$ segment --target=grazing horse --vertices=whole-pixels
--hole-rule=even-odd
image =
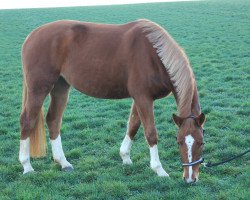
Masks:
[[[167,32],[162,27],[148,20],[140,20],[121,25],[101,24],[64,20],[46,24],[32,31],[26,39],[22,48],[22,58],[24,82],[23,91],[23,106],[20,118],[21,133],[19,159],[24,169],[23,174],[34,171],[30,162],[30,156],[35,157],[45,156],[46,152],[45,136],[42,105],[46,97],[50,93],[51,101],[46,118],[46,122],[49,130],[53,156],[54,160],[60,164],[63,170],[68,171],[73,170],[73,166],[67,161],[63,151],[60,134],[60,130],[63,112],[67,103],[70,85],[81,92],[92,97],[108,99],[119,99],[131,97],[133,101],[126,134],[120,148],[120,155],[124,164],[131,164],[130,151],[135,135],[142,122],[146,139],[149,145],[150,153],[150,167],[160,176],[169,176],[163,168],[159,158],[157,144],[158,137],[154,122],[153,105],[154,100],[165,97],[172,92],[176,100],[179,116],[173,115],[174,121],[179,128],[177,139],[180,146],[181,161],[185,163],[183,176],[187,183],[198,181],[199,165],[196,161],[201,158],[203,139],[203,125],[205,118],[200,109],[197,88],[194,76],[187,57],[184,52]]]

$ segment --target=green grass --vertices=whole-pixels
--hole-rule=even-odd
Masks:
[[[22,68],[20,60],[20,51],[22,43],[29,32],[38,26],[51,21],[62,19],[72,19],[86,21],[109,23],[123,23],[140,18],[147,18],[165,27],[185,50],[189,57],[196,76],[203,110],[207,117],[204,155],[207,160],[216,161],[228,158],[249,148],[250,116],[250,25],[250,2],[241,0],[221,1],[210,1],[113,6],[66,8],[11,10],[0,10],[0,185],[0,199],[151,199],[248,199],[250,181],[249,155],[225,165],[209,169],[202,168],[199,183],[192,185],[187,185],[181,180],[182,172],[179,160],[178,148],[175,141],[176,129],[171,119],[172,113],[176,113],[176,106],[172,96],[155,102],[155,112],[157,128],[159,133],[159,153],[163,165],[171,178],[159,178],[149,167],[149,151],[141,128],[136,137],[132,152],[133,166],[123,166],[118,151],[125,133],[127,120],[131,103],[130,99],[116,101],[95,99],[84,95],[72,89],[69,102],[65,113],[61,131],[66,158],[76,167],[74,173],[65,173],[60,171],[60,167],[52,161],[50,144],[47,158],[31,161],[37,173],[22,176],[22,168],[18,161],[19,137],[19,120],[22,92]],[[44,105],[48,106],[49,98]]]

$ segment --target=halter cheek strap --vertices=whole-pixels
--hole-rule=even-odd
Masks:
[[[203,163],[204,162],[204,158],[201,157],[200,159],[190,163],[182,163],[182,165],[183,167],[188,166],[192,166]]]

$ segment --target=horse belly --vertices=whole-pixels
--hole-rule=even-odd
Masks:
[[[120,85],[114,86],[112,86],[104,84],[94,84],[92,83],[86,84],[86,80],[83,84],[81,84],[74,86],[75,88],[86,95],[98,98],[107,99],[117,99],[128,98],[129,96],[128,92],[126,88],[126,87]]]
[[[98,98],[111,99],[116,99],[127,98],[130,96],[127,89],[127,82],[125,76],[122,72],[118,73],[119,70],[117,69],[117,73],[110,71],[115,71],[113,68],[113,70],[108,66],[98,67],[93,66],[89,67],[85,66],[79,67],[71,67],[66,70],[62,75],[68,83],[81,92],[87,95]]]

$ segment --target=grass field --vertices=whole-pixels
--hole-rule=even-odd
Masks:
[[[165,27],[185,50],[189,57],[197,80],[203,111],[207,116],[204,157],[208,160],[217,161],[228,158],[249,148],[250,118],[250,17],[250,2],[246,0],[225,0],[219,1],[184,2],[180,3],[163,3],[115,6],[43,9],[5,10],[0,10],[0,199],[132,199],[249,199],[250,194],[249,189],[250,181],[249,155],[225,165],[209,169],[201,168],[200,181],[196,184],[188,185],[183,182],[178,147],[175,140],[176,128],[171,119],[172,113],[176,113],[176,105],[172,96],[155,102],[155,110],[156,122],[159,135],[159,153],[163,165],[171,178],[160,178],[149,168],[149,151],[141,127],[137,135],[131,152],[133,166],[123,166],[119,154],[120,144],[125,134],[131,99],[120,100],[116,101],[96,99],[83,95],[72,88],[69,102],[65,112],[61,131],[66,158],[76,167],[74,173],[65,173],[60,171],[60,167],[52,161],[50,143],[48,147],[49,153],[45,159],[31,160],[36,173],[25,176],[22,175],[22,168],[18,161],[19,137],[19,120],[22,92],[22,68],[20,58],[20,51],[22,43],[29,32],[38,26],[51,21],[62,19],[71,19],[107,23],[123,23],[141,18],[146,18],[156,22]],[[49,99],[44,103],[47,109]]]

